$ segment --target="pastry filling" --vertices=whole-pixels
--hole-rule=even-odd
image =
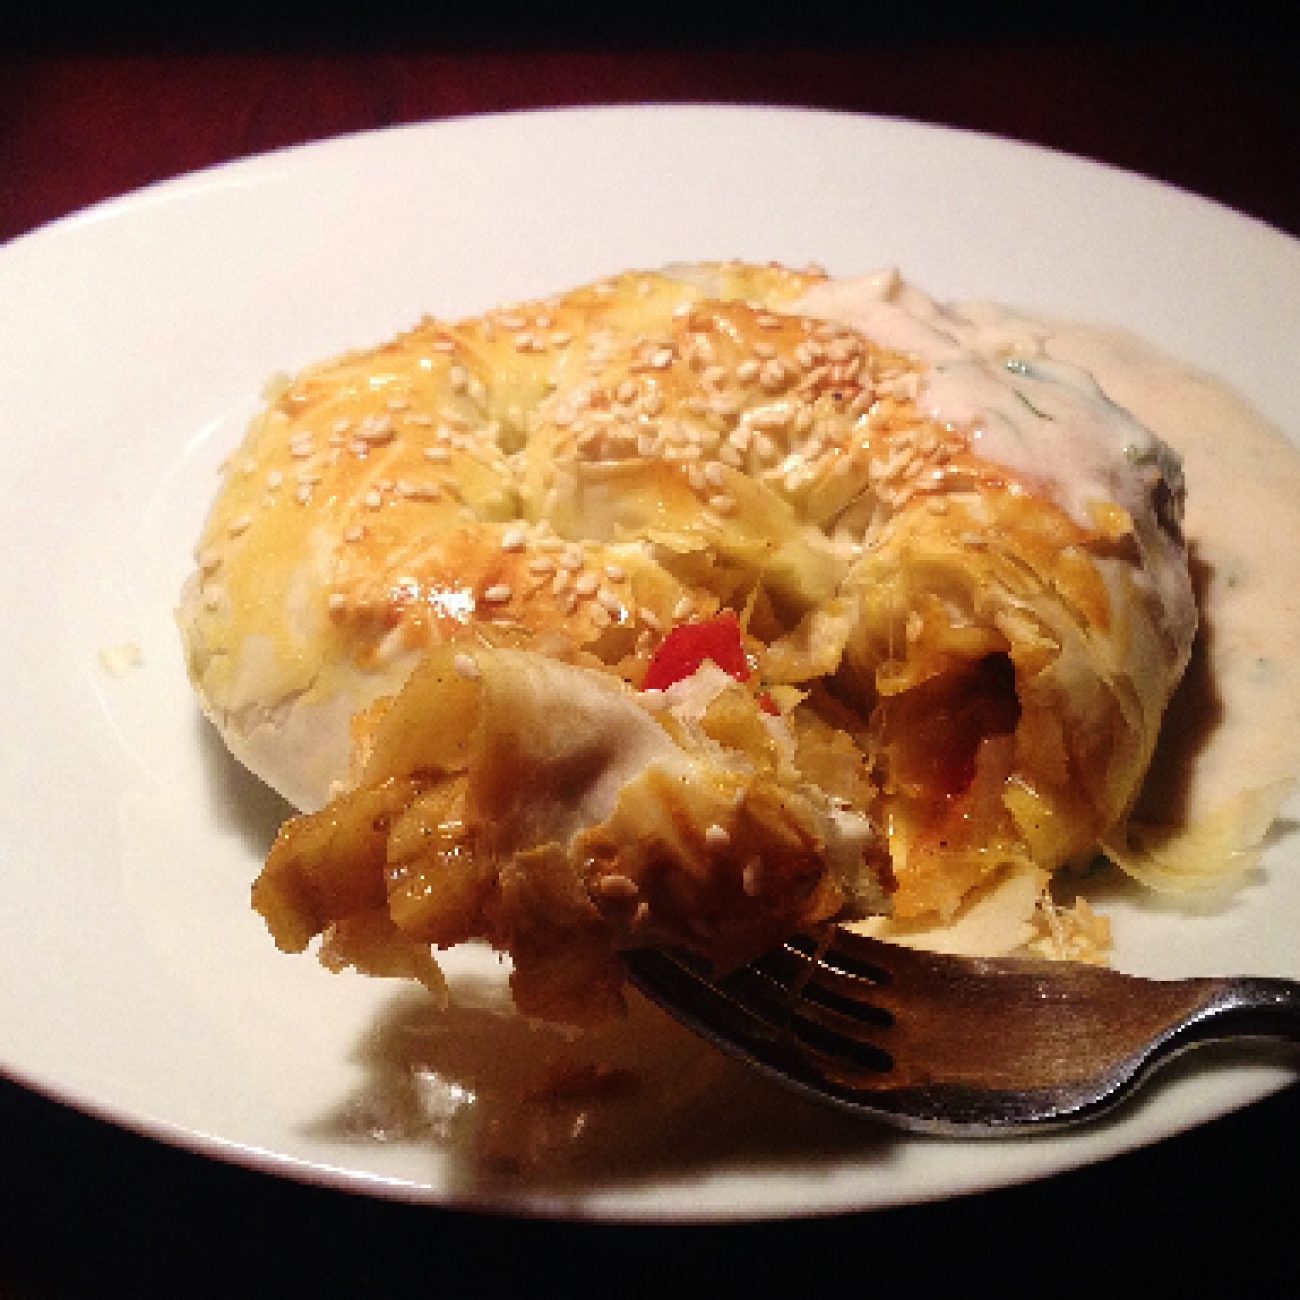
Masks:
[[[452,324],[429,319],[385,346],[315,366],[280,389],[235,458],[206,532],[191,593],[187,653],[205,707],[253,768],[286,772],[281,788],[308,812],[286,824],[253,891],[279,946],[298,952],[319,939],[325,963],[441,984],[431,950],[483,939],[512,958],[515,999],[533,1015],[584,1022],[618,1009],[624,948],[684,944],[724,965],[747,960],[788,933],[835,916],[945,928],[1007,875],[1029,880],[1031,909],[1053,871],[1122,831],[1188,655],[1196,617],[1179,523],[1183,492],[1177,459],[1079,373],[1037,357],[969,346],[958,319],[890,277],[839,285],[819,273],[733,263],[625,276]],[[330,728],[323,762],[295,762],[315,726]]]

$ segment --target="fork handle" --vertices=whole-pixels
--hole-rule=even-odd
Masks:
[[[1204,984],[1207,994],[1201,1013],[1189,1024],[1184,1041],[1197,1043],[1254,1038],[1269,1041],[1300,1044],[1300,982],[1283,978],[1250,976],[1197,981]]]

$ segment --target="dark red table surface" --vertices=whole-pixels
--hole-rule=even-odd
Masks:
[[[97,17],[31,8],[0,37],[0,241],[97,201],[185,171],[342,132],[486,111],[588,103],[702,100],[810,105],[953,124],[1067,150],[1184,186],[1300,236],[1300,62],[1288,5],[1265,22],[1251,6],[1134,5],[1092,5],[1075,21],[1049,6],[973,6],[946,15],[939,8],[840,10],[803,6],[780,27],[713,9],[646,8],[635,26],[517,14],[464,10],[440,23],[436,4],[406,22],[379,5],[365,22],[328,5],[294,21],[178,21],[179,8],[147,16],[127,3]],[[124,1132],[0,1080],[0,1296],[110,1295],[463,1294],[660,1292],[688,1281],[729,1294],[767,1294],[787,1275],[807,1294],[836,1290],[994,1293],[1109,1294],[1124,1280],[1167,1272],[1191,1294],[1296,1295],[1299,1276],[1300,1087],[1146,1150],[1047,1180],[937,1204],[804,1221],[696,1229],[558,1224],[380,1203],[223,1165]]]

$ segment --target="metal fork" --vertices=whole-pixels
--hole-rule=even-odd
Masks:
[[[627,953],[633,984],[669,1013],[728,1053],[813,1096],[912,1130],[969,1136],[1058,1127],[1095,1119],[1132,1094],[1161,1063],[1199,1044],[1246,1039],[1300,1044],[1300,981],[1250,977],[1147,980],[1076,962],[968,959],[916,951],[831,926],[815,935],[794,937],[750,964],[716,978],[706,961],[688,953],[650,949]]]

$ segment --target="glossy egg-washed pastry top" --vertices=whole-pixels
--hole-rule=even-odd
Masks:
[[[481,937],[512,956],[515,999],[531,1014],[584,1021],[619,1003],[621,947],[682,942],[725,963],[746,959],[783,934],[829,916],[887,914],[908,925],[942,925],[1005,872],[1048,873],[1095,850],[1129,812],[1190,649],[1196,618],[1180,529],[1182,487],[1176,458],[1078,372],[1004,349],[973,353],[945,325],[943,312],[888,275],[848,283],[782,267],[724,263],[636,272],[451,324],[429,319],[385,345],[315,366],[284,382],[227,466],[180,612],[190,671],[204,707],[234,753],[297,805],[253,892],[280,946],[300,951],[321,934],[326,962],[439,983],[430,949]]]

